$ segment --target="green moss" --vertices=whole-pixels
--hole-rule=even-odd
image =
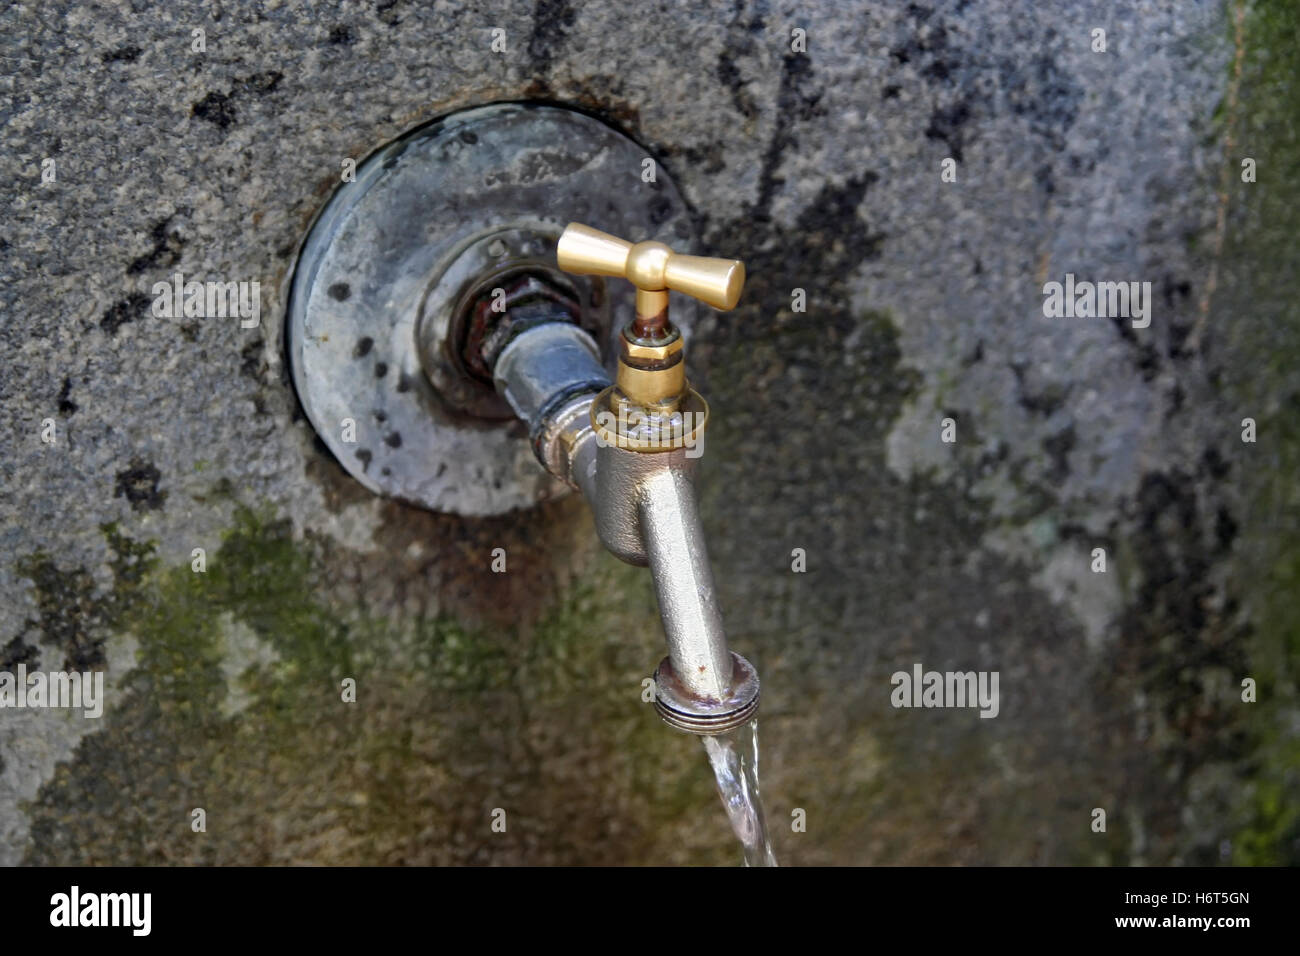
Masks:
[[[1240,825],[1233,842],[1233,860],[1240,864],[1300,864],[1300,742],[1293,733],[1300,650],[1300,488],[1295,477],[1300,473],[1300,385],[1295,372],[1300,349],[1300,253],[1294,238],[1300,231],[1300,6],[1293,0],[1257,0],[1248,4],[1228,3],[1229,31],[1239,10],[1243,15],[1240,92],[1235,110],[1225,105],[1217,116],[1225,139],[1231,138],[1236,147],[1224,160],[1230,166],[1229,221],[1223,260],[1227,273],[1211,315],[1223,339],[1227,389],[1234,402],[1232,441],[1243,417],[1256,419],[1258,443],[1242,444],[1241,467],[1235,474],[1247,502],[1238,545],[1243,581],[1254,623],[1247,674],[1258,682],[1258,703],[1250,704],[1252,785],[1239,812]],[[1240,163],[1245,156],[1257,160],[1257,183],[1240,182]]]
[[[707,834],[699,862],[734,862],[735,853],[698,744],[664,729],[640,700],[641,682],[664,652],[648,574],[607,557],[533,621],[510,628],[467,627],[454,619],[383,616],[335,600],[322,554],[271,513],[240,507],[221,547],[207,558],[207,573],[157,565],[152,544],[133,541],[112,525],[102,529],[112,546],[116,590],[93,608],[101,627],[133,636],[137,664],[110,698],[104,727],[86,738],[31,805],[30,863],[318,863],[655,861],[673,846],[669,828],[684,821]],[[498,806],[510,814],[507,834],[491,834],[489,812]],[[190,811],[199,806],[207,812],[208,832],[192,833]],[[342,701],[341,681],[356,680],[356,704]]]

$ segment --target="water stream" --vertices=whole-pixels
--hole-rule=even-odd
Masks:
[[[758,787],[758,744],[756,718],[747,725],[727,734],[702,738],[711,765],[714,771],[718,790],[733,830],[742,843],[745,866],[777,866],[766,824]]]

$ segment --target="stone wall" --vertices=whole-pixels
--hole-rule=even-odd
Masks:
[[[287,378],[281,325],[298,243],[338,180],[340,164],[450,110],[505,99],[543,100],[589,110],[642,142],[669,170],[694,209],[703,253],[745,258],[751,278],[741,308],[703,323],[689,361],[714,410],[702,505],[730,640],[762,673],[763,788],[782,863],[1295,863],[1299,858],[1295,670],[1300,573],[1295,476],[1300,457],[1296,229],[1296,14],[1284,3],[1070,2],[660,4],[630,17],[625,3],[177,2],[99,7],[49,0],[0,13],[0,194],[7,212],[0,240],[0,668],[103,670],[107,701],[98,721],[54,709],[0,711],[0,863],[734,863],[739,859],[697,743],[658,724],[640,689],[664,648],[648,574],[602,553],[583,505],[571,499],[491,520],[435,515],[370,496],[316,443]],[[261,279],[263,323],[154,319],[149,289],[174,274]],[[890,674],[924,668],[1000,672],[1000,713],[892,708]],[[1151,282],[1152,322],[1043,316],[1043,284],[1065,277]],[[489,570],[496,547],[509,553],[508,574]],[[1257,181],[1241,182],[1241,158],[1257,160]],[[356,704],[339,700],[346,677],[357,680]],[[1242,702],[1242,679],[1257,681],[1258,702]],[[507,833],[489,828],[496,807],[508,811]]]

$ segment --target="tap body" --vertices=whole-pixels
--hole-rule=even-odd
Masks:
[[[669,652],[655,673],[656,708],[669,725],[698,734],[720,734],[747,722],[758,707],[758,679],[751,664],[728,649],[700,519],[694,480],[696,465],[701,453],[708,406],[692,391],[672,413],[643,415],[663,427],[639,428],[635,417],[648,409],[630,404],[604,371],[594,340],[575,324],[553,322],[524,331],[499,354],[493,374],[498,390],[528,427],[538,459],[553,474],[580,491],[589,504],[602,544],[619,559],[651,569]]]

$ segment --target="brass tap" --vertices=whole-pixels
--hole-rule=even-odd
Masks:
[[[642,451],[659,451],[693,445],[692,441],[703,429],[708,413],[707,402],[689,387],[685,373],[683,339],[668,317],[668,291],[682,292],[722,311],[736,306],[746,281],[743,261],[683,255],[657,241],[630,242],[577,223],[569,223],[558,242],[557,259],[560,269],[571,274],[627,278],[637,288],[635,317],[620,333],[616,384],[593,403],[592,416],[598,435],[622,447]]]
[[[679,291],[724,311],[737,305],[746,276],[741,261],[680,255],[658,241],[631,243],[572,222],[557,242],[558,267],[569,273],[627,278],[637,288],[635,317],[620,331],[617,380],[593,398],[583,399],[590,425],[578,422],[581,410],[561,417],[560,434],[574,437],[552,443],[568,449],[555,456],[591,503],[598,533],[611,552],[630,563],[651,567],[669,652],[654,674],[655,706],[665,723],[702,736],[729,732],[751,720],[758,706],[759,682],[754,666],[727,646],[701,526],[693,476],[708,416],[708,404],[686,381],[682,335],[668,318],[668,291]]]

